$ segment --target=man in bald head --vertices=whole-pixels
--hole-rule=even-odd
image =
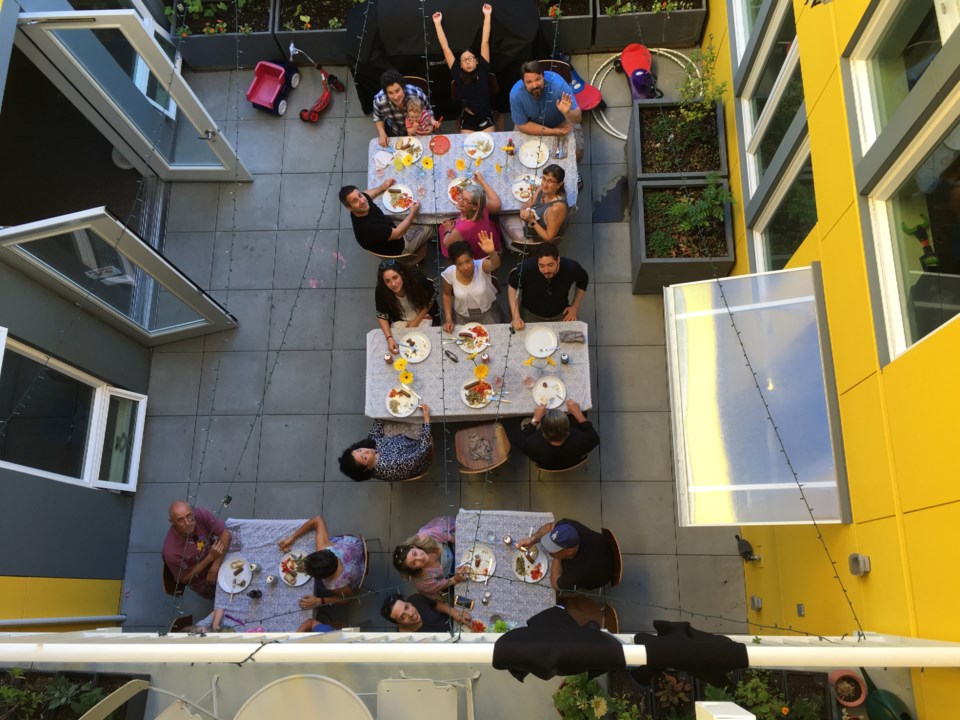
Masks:
[[[230,533],[226,528],[224,522],[208,511],[200,508],[193,509],[186,501],[176,501],[169,507],[169,519],[171,526],[164,541],[162,552],[163,561],[179,585],[187,585],[204,598],[211,599],[215,596],[217,576],[230,542]]]

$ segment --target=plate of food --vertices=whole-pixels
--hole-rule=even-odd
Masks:
[[[455,178],[448,184],[448,197],[453,204],[457,205],[460,199],[463,189],[471,185],[476,185],[472,178]]]
[[[489,133],[479,132],[474,132],[464,138],[464,150],[467,155],[474,159],[482,159],[487,157],[493,152],[494,146],[493,138]]]
[[[401,356],[408,360],[409,363],[416,364],[424,361],[429,355],[431,351],[431,343],[428,337],[424,333],[416,331],[406,333],[398,342]]]
[[[560,407],[563,403],[566,397],[566,391],[564,383],[560,378],[553,376],[545,376],[535,381],[534,385],[531,391],[533,398],[537,404],[545,404],[548,409],[554,409]]]
[[[303,565],[306,554],[299,551],[295,551],[286,553],[281,560],[279,567],[282,580],[289,586],[294,587],[298,587],[308,582],[311,578],[304,570]]]
[[[429,146],[435,155],[442,155],[449,151],[451,146],[448,138],[442,135],[434,135],[429,142]]]
[[[411,189],[407,186],[400,184],[394,184],[383,193],[384,203],[385,207],[390,211],[395,213],[399,213],[408,211],[412,205],[415,199]]]
[[[546,552],[540,552],[540,545],[533,545],[529,551],[529,557],[519,550],[515,555],[512,565],[515,575],[524,582],[537,583],[549,575],[550,557]]]
[[[467,570],[468,579],[474,582],[486,582],[489,577],[493,575],[496,567],[496,558],[493,551],[488,545],[477,544],[464,553],[461,559],[461,566],[465,566]]]
[[[420,402],[416,395],[408,388],[401,384],[392,387],[386,396],[385,401],[388,412],[395,417],[402,418],[411,416],[417,409]]]
[[[547,326],[534,324],[528,325],[524,336],[524,346],[529,355],[538,358],[545,358],[553,354],[558,349],[558,337],[555,331]]]
[[[471,408],[478,409],[486,407],[493,400],[493,389],[489,382],[482,380],[471,380],[464,384],[461,390],[461,395],[463,402]]]
[[[460,349],[469,354],[484,351],[489,345],[489,333],[485,327],[479,323],[470,323],[462,328],[458,334],[457,339]]]
[[[475,619],[467,623],[463,624],[462,627],[463,632],[474,633],[484,633],[487,629],[486,625],[480,620]]]
[[[518,153],[520,161],[524,166],[532,169],[537,168],[545,164],[549,158],[550,153],[546,142],[542,139],[536,139],[528,141],[519,147]]]
[[[228,562],[224,561],[218,572],[218,583],[221,589],[230,594],[240,592],[246,589],[250,584],[252,577],[252,572],[248,563],[243,559],[238,558]]]
[[[511,185],[511,190],[515,198],[521,202],[525,202],[533,198],[540,184],[540,178],[532,175],[525,175],[517,180]]]
[[[411,163],[418,161],[423,153],[423,147],[421,142],[418,138],[411,136],[405,136],[397,139],[394,144],[395,156],[403,160],[404,156],[408,154],[412,157]]]

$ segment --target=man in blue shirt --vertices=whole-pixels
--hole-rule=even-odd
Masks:
[[[512,120],[519,131],[536,136],[563,136],[573,131],[576,144],[576,161],[580,161],[583,153],[582,112],[576,102],[572,88],[560,75],[551,71],[543,72],[538,61],[528,61],[521,67],[522,77],[510,91],[510,103]]]

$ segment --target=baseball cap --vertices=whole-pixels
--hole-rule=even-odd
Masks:
[[[549,534],[542,537],[540,541],[541,546],[549,553],[555,553],[568,548],[573,547],[579,544],[579,536],[575,528],[571,525],[562,522],[556,524],[553,529]]]

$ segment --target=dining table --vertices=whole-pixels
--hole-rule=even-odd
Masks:
[[[368,149],[368,188],[376,188],[389,178],[396,180],[395,188],[405,187],[413,199],[420,202],[421,208],[415,220],[416,224],[437,224],[443,219],[456,216],[458,211],[449,191],[452,185],[473,181],[473,174],[478,171],[501,199],[501,213],[517,213],[527,200],[523,193],[527,178],[539,178],[544,167],[552,163],[559,165],[566,172],[564,185],[568,207],[575,207],[578,198],[575,142],[572,133],[562,136],[532,136],[516,131],[504,132],[423,136],[415,138],[421,148],[400,149],[410,138],[390,138],[386,148],[380,146],[377,138],[371,139]],[[390,209],[385,192],[375,202],[387,213],[401,217],[407,211]],[[472,136],[484,136],[491,145],[484,146],[481,139],[481,150],[492,149],[485,158],[475,147],[476,139]],[[514,147],[513,153],[507,152],[506,147]]]
[[[587,324],[581,321],[528,323],[522,331],[512,332],[510,324],[492,324],[483,326],[489,335],[488,362],[484,362],[483,353],[472,353],[457,343],[461,331],[473,324],[458,326],[449,334],[434,326],[394,329],[392,334],[404,353],[409,341],[424,349],[399,370],[395,366],[397,356],[390,356],[383,333],[378,329],[369,331],[366,340],[366,373],[365,414],[370,418],[416,423],[422,422],[421,412],[412,409],[415,404],[424,403],[430,407],[432,417],[452,422],[493,420],[500,417],[531,415],[537,406],[534,394],[548,400],[548,407],[561,406],[566,397],[577,401],[585,412],[592,407]],[[478,374],[484,374],[494,393],[484,407],[473,407],[465,400],[465,387],[477,381]],[[417,401],[399,413],[391,412],[392,401],[401,390]],[[556,346],[543,348],[543,337]],[[565,342],[564,338],[583,339]],[[400,378],[405,371],[410,376]],[[487,370],[477,369],[484,364]]]
[[[556,592],[550,587],[549,558],[538,544],[538,558],[544,565],[543,575],[535,582],[529,576],[524,580],[514,571],[519,554],[515,547],[515,542],[530,536],[543,525],[554,521],[553,513],[506,510],[488,510],[460,509],[456,518],[455,564],[467,560],[468,566],[476,555],[486,556],[487,551],[492,552],[496,562],[492,572],[481,581],[470,580],[457,586],[457,594],[475,601],[470,612],[474,620],[482,622],[488,632],[492,631],[494,622],[499,618],[507,623],[509,628],[525,625],[527,619],[556,604]]]

